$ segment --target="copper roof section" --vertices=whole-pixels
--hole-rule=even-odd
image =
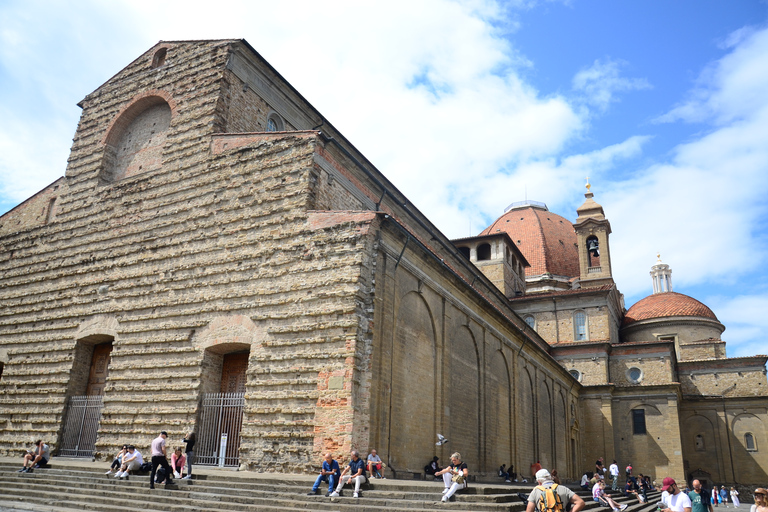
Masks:
[[[536,276],[548,273],[559,276],[576,277],[580,275],[576,233],[570,221],[558,215],[539,207],[528,206],[507,211],[480,234],[481,236],[506,232],[531,265],[525,269],[526,276]]]
[[[639,301],[628,310],[623,321],[622,325],[626,326],[635,322],[648,319],[683,316],[709,318],[717,321],[717,318],[710,308],[697,300],[689,296],[675,292],[666,292],[653,294]]]

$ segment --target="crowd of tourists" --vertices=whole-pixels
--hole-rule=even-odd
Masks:
[[[181,479],[192,479],[192,465],[194,458],[195,432],[189,433],[182,441],[186,447],[178,446],[172,453],[170,466],[168,462],[166,444],[167,432],[161,431],[158,436],[152,441],[150,449],[151,455],[150,461],[145,461],[140,451],[133,444],[124,444],[114,458],[109,469],[105,474],[112,475],[116,478],[128,478],[131,472],[150,472],[150,488],[154,489],[156,483],[173,484],[173,477]],[[25,453],[23,466],[18,472],[31,473],[34,469],[47,466],[50,459],[50,446],[41,440],[36,440],[34,448],[29,450]],[[186,465],[186,476],[182,477]]]

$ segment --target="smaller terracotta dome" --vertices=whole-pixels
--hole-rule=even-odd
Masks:
[[[717,318],[710,308],[692,297],[682,294],[674,292],[666,292],[653,294],[639,301],[628,309],[622,324],[624,326],[640,321],[650,319],[682,316],[708,318],[717,321]]]

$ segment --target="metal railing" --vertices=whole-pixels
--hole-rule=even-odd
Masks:
[[[198,441],[195,447],[195,463],[202,465],[215,465],[227,467],[239,466],[240,431],[242,427],[243,411],[245,402],[244,393],[203,393],[198,434]],[[222,443],[222,434],[226,434],[226,444]]]
[[[103,405],[103,395],[92,395],[90,396],[72,396],[69,400],[59,453],[61,456],[78,457],[92,457],[94,452],[100,418]]]

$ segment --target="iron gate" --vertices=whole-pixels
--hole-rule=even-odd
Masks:
[[[103,395],[92,395],[88,396],[70,396],[62,437],[60,456],[79,457],[92,457],[94,452],[100,418],[103,405]]]
[[[240,433],[242,425],[244,402],[244,393],[207,393],[203,395],[197,442],[195,446],[195,463],[202,465],[220,465],[220,459],[223,454],[223,465],[228,467],[239,466]],[[220,454],[222,434],[227,434],[227,443],[224,453]]]

